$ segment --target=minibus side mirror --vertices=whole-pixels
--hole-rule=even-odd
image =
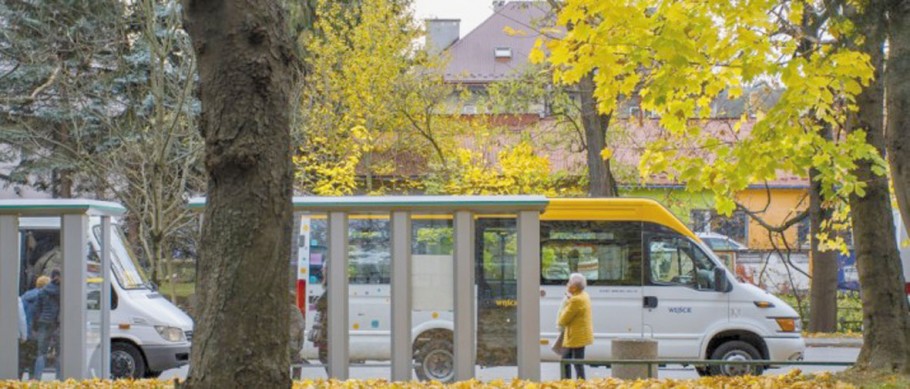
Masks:
[[[728,288],[728,280],[726,275],[726,271],[723,267],[718,267],[714,269],[714,282],[715,280],[714,286],[715,286],[714,290],[718,292],[727,292]]]

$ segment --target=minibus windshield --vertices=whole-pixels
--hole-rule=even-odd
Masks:
[[[112,224],[111,245],[111,267],[114,274],[121,287],[125,289],[140,289],[149,287],[149,282],[142,268],[139,264],[135,255],[132,251],[125,243],[126,241],[121,230]],[[92,229],[98,243],[102,241],[101,234],[101,225],[97,225]]]

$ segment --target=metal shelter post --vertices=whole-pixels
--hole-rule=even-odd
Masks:
[[[330,378],[342,380],[347,379],[349,374],[348,319],[348,269],[347,265],[348,247],[348,215],[344,212],[337,212],[333,211],[328,213],[328,280],[327,284],[328,300],[327,317],[328,329],[328,369]]]
[[[475,310],[474,253],[475,243],[473,214],[469,211],[456,211],[454,215],[454,303],[454,351],[454,379],[458,381],[467,380],[474,377],[475,363]]]
[[[100,292],[101,302],[101,339],[107,339],[108,341],[101,341],[101,374],[100,378],[107,379],[111,378],[110,369],[110,321],[111,293],[112,289],[110,276],[104,276],[102,279],[102,287]],[[106,275],[111,275],[111,218],[108,216],[101,216],[101,223],[102,230],[101,239],[101,274]]]
[[[86,373],[87,361],[85,353],[85,337],[87,329],[86,322],[86,283],[87,275],[85,262],[87,243],[88,217],[83,214],[67,214],[62,216],[61,243],[63,258],[63,267],[61,276],[60,325],[60,373],[61,377],[80,379],[88,378]]]
[[[518,328],[517,341],[518,375],[520,379],[535,381],[540,380],[540,282],[540,227],[539,223],[540,215],[539,211],[519,211],[517,223],[518,241],[518,279],[517,306]]]
[[[13,215],[0,215],[0,270],[0,322],[0,379],[7,379],[11,380],[18,379],[18,319],[19,257],[18,217]]]
[[[411,290],[411,220],[410,213],[405,211],[392,211],[391,216],[391,318],[392,323],[391,344],[392,369],[391,376],[391,381],[411,381],[412,361],[411,324],[412,309]]]

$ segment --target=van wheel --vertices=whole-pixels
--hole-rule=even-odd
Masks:
[[[706,377],[711,376],[711,371],[709,367],[707,366],[697,366],[696,365],[695,370],[700,377]]]
[[[438,338],[429,341],[420,347],[418,351],[415,355],[415,372],[418,379],[423,381],[432,380],[443,382],[452,382],[454,378],[454,359],[453,346],[451,340]]]
[[[121,342],[113,342],[111,346],[111,364],[110,366],[112,378],[116,379],[127,378],[133,378],[135,379],[144,378],[146,374],[146,366],[145,361],[141,353],[136,347],[129,343]]]
[[[715,360],[730,361],[743,361],[760,360],[760,354],[756,348],[750,344],[743,341],[736,340],[726,342],[720,345],[712,354],[711,359]],[[761,375],[763,371],[763,367],[759,366],[741,365],[714,365],[709,368],[710,375],[738,376],[745,375]]]

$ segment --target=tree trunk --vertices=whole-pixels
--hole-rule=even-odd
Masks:
[[[855,367],[861,370],[880,370],[906,373],[908,369],[908,307],[900,258],[897,250],[888,179],[872,173],[872,161],[861,160],[854,171],[860,181],[867,184],[865,196],[850,195],[850,200],[855,254],[860,283],[862,288],[864,342]],[[866,131],[868,143],[876,147],[884,156],[884,86],[881,78],[884,61],[883,49],[885,24],[879,2],[872,2],[866,6],[864,15],[851,15],[858,30],[865,38],[859,49],[868,54],[875,71],[875,79],[857,98],[858,112],[851,115],[848,125],[849,131]]]
[[[193,43],[198,62],[202,110],[200,126],[206,145],[205,166],[209,178],[197,269],[197,318],[187,386],[198,388],[246,387],[289,388],[291,383],[289,372],[287,286],[292,218],[291,190],[292,186],[290,120],[297,67],[293,41],[287,28],[286,11],[279,2],[251,0],[184,0],[185,25]]]
[[[602,152],[605,148],[606,134],[611,119],[611,115],[601,115],[597,109],[597,102],[593,95],[595,87],[592,73],[579,80],[579,88],[581,104],[581,116],[585,134],[587,149],[587,162],[589,182],[589,197],[618,197],[617,184],[611,172],[609,159],[605,160],[602,156]]]
[[[827,220],[831,219],[831,211],[821,207],[821,183],[815,180],[818,173],[815,169],[810,169],[809,175],[810,183],[809,219],[810,223],[812,267],[810,294],[810,301],[809,332],[837,332],[837,292],[838,270],[835,251],[820,251],[818,235],[820,226]]]
[[[910,231],[910,78],[908,74],[910,70],[910,1],[893,1],[894,6],[889,10],[889,50],[885,80],[887,87],[887,130],[886,134],[887,148],[895,192],[903,223]]]
[[[73,171],[68,168],[54,168],[55,181],[52,186],[53,190],[52,196],[55,198],[73,198],[73,188],[74,184],[73,179]],[[69,127],[65,123],[57,124],[57,130],[54,135],[56,142],[63,145],[70,145]],[[57,148],[59,153],[60,148]]]

